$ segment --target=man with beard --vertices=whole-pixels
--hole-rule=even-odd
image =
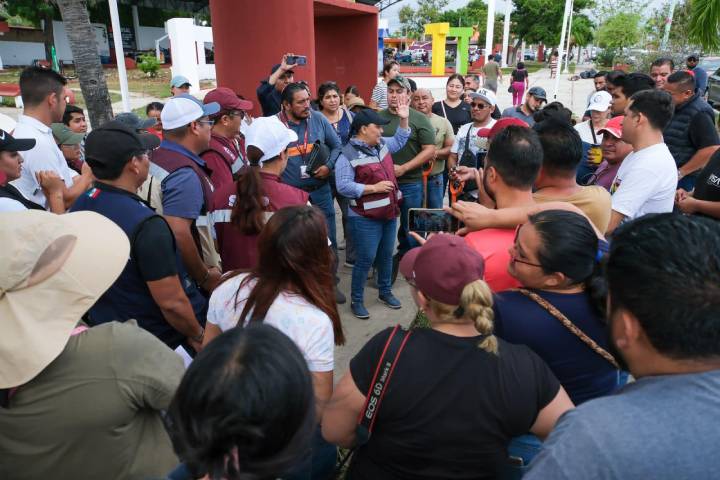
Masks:
[[[542,146],[536,132],[524,126],[510,125],[497,133],[491,132],[491,143],[484,160],[484,167],[479,176],[479,201],[487,207],[500,209],[531,206],[535,204],[532,189],[540,171],[543,155]],[[468,244],[483,255],[485,262],[485,280],[492,290],[496,292],[519,286],[517,280],[510,276],[507,270],[510,259],[509,248],[514,242],[515,228],[487,228],[467,234],[465,238]]]
[[[715,470],[714,453],[720,437],[715,419],[720,418],[720,317],[717,313],[720,308],[720,226],[713,220],[667,213],[646,216],[620,228],[614,236],[607,264],[609,333],[614,357],[637,379],[616,394],[589,401],[563,415],[524,477],[528,480],[586,478],[620,479],[633,478],[673,479],[680,478],[710,478]]]
[[[501,117],[507,118],[510,117],[520,119],[532,127],[536,121],[533,118],[534,113],[540,110],[542,106],[542,104],[547,102],[547,95],[544,89],[536,86],[529,89],[525,101],[522,105],[515,107],[510,107],[504,110]]]
[[[282,182],[302,190],[309,194],[311,204],[320,209],[325,216],[329,239],[333,250],[337,251],[335,213],[331,189],[328,181],[341,150],[342,144],[334,128],[323,114],[310,108],[310,95],[305,85],[299,82],[289,84],[282,92],[282,110],[278,115],[279,120],[297,135],[298,140],[288,145],[287,154],[288,158],[287,165],[281,176]],[[315,142],[323,144],[328,156],[322,160],[323,165],[312,169],[308,162],[316,148],[324,148]],[[336,300],[339,305],[347,302],[342,292],[336,291]],[[320,156],[325,156],[321,149]]]

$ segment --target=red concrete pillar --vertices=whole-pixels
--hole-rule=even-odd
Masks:
[[[255,92],[261,80],[268,77],[272,66],[279,63],[284,53],[289,52],[307,56],[308,66],[295,68],[295,80],[306,80],[314,88],[316,81],[314,64],[316,66],[313,4],[313,0],[261,0],[210,0],[217,81],[218,85],[231,88],[256,104],[254,114],[261,115],[261,110]]]

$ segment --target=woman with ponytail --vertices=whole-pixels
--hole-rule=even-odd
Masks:
[[[220,255],[224,271],[253,268],[258,262],[257,237],[272,213],[286,206],[307,205],[309,197],[307,193],[301,190],[280,182],[280,176],[288,163],[286,151],[288,144],[297,140],[296,134],[285,126],[276,116],[256,118],[245,133],[246,150],[249,166],[242,169],[238,178],[235,182],[217,190],[214,195],[211,217],[213,221]]]
[[[498,293],[495,306],[496,334],[511,343],[527,345],[545,360],[576,405],[591,399],[612,393],[625,378],[607,355],[608,345],[605,319],[606,291],[600,265],[607,244],[598,238],[587,218],[577,213],[560,210],[545,210],[528,217],[528,222],[518,227],[515,241],[510,250],[509,274],[520,282],[523,289]]]
[[[347,474],[348,479],[378,479],[401,478],[428,479],[494,479],[508,465],[507,448],[511,438],[530,431],[541,437],[548,435],[560,415],[573,406],[570,399],[545,363],[527,347],[507,343],[493,334],[492,292],[483,280],[484,258],[455,235],[436,235],[421,247],[412,250],[401,260],[400,271],[410,283],[415,303],[426,312],[431,328],[413,330],[406,335],[404,347],[396,360],[380,404],[374,411],[376,420],[369,440],[357,448]],[[372,338],[350,362],[349,370],[338,384],[323,416],[323,436],[330,442],[345,447],[357,446],[356,425],[359,417],[365,414],[365,397],[373,384],[376,371],[392,329],[387,329]]]

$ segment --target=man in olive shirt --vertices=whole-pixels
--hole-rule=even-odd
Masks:
[[[502,72],[499,65],[495,60],[495,58],[493,55],[489,55],[486,63],[482,68],[482,73],[484,80],[484,88],[488,89],[496,93],[498,86],[498,77],[502,82]]]
[[[400,150],[392,155],[395,168],[395,172],[403,198],[401,209],[401,226],[398,232],[398,254],[395,256],[393,278],[395,278],[398,265],[401,257],[409,250],[419,244],[409,235],[408,224],[408,209],[413,208],[421,208],[423,203],[422,166],[434,157],[435,149],[435,131],[427,117],[421,113],[411,108],[409,119],[411,134],[405,146]],[[400,118],[397,114],[397,108],[399,99],[408,97],[410,90],[410,85],[404,77],[399,75],[388,82],[388,108],[379,112],[380,116],[390,121],[389,125],[383,126],[384,136],[393,136],[400,122]]]

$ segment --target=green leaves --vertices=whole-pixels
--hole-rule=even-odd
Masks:
[[[688,23],[688,35],[690,42],[698,44],[704,48],[710,50],[715,50],[720,49],[720,2],[717,0],[691,0],[690,16]]]
[[[642,18],[640,14],[634,13],[620,12],[609,18],[599,27],[596,36],[596,41],[600,47],[613,49],[620,48],[631,47],[638,43],[641,37],[640,22]]]

